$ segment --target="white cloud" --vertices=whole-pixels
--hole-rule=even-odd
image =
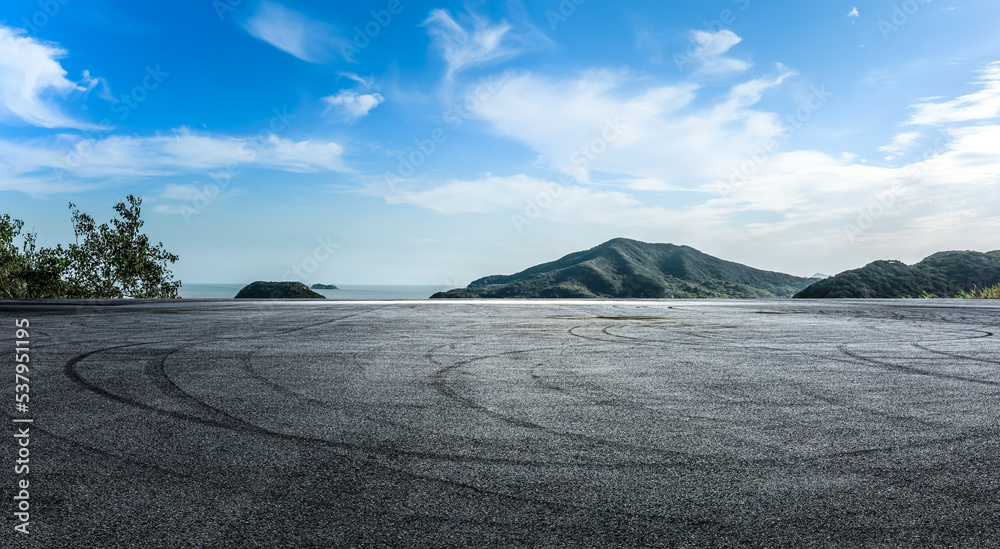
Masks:
[[[353,44],[341,36],[336,27],[325,23],[313,20],[301,13],[274,2],[263,0],[259,4],[253,14],[243,25],[249,34],[285,52],[310,63],[331,63],[337,56],[352,61]]]
[[[347,170],[342,161],[342,147],[335,142],[313,141],[292,141],[273,134],[265,139],[219,136],[197,133],[182,128],[174,134],[142,137],[111,136],[97,140],[88,140],[80,136],[62,135],[47,139],[23,141],[0,140],[0,190],[20,190],[33,193],[46,193],[51,189],[78,188],[91,188],[111,179],[158,177],[225,169],[232,164],[242,168],[260,168],[302,173]],[[40,180],[56,180],[58,185],[39,185]]]
[[[172,200],[187,201],[191,200],[201,194],[201,190],[195,185],[187,185],[167,184],[161,193],[160,198]]]
[[[442,51],[448,66],[447,77],[476,65],[491,61],[513,57],[534,46],[531,40],[538,40],[537,34],[531,38],[512,33],[512,26],[506,22],[493,23],[486,19],[470,12],[467,17],[471,22],[471,29],[464,28],[454,19],[449,11],[444,9],[433,9],[424,23],[435,43]]]
[[[725,54],[734,46],[743,40],[737,35],[726,28],[717,32],[712,32],[697,30],[691,32],[690,37],[696,46],[687,54],[698,64],[698,71],[705,74],[718,75],[740,72],[744,72],[752,67],[753,63],[747,60],[742,60],[726,57]]]
[[[1000,61],[988,64],[984,69],[978,71],[980,77],[978,81],[982,86],[982,90],[947,101],[936,101],[932,98],[910,105],[915,111],[907,123],[911,125],[920,125],[939,126],[953,123],[988,120],[1000,117]]]
[[[374,78],[370,77],[366,78],[354,73],[345,71],[338,71],[338,75],[342,76],[356,82],[365,89],[372,89],[375,85]]]
[[[444,240],[435,238],[416,237],[408,239],[407,243],[411,246],[419,246],[431,244],[436,244],[445,242]]]
[[[914,142],[922,136],[922,132],[904,132],[896,134],[889,144],[878,148],[882,152],[888,153],[887,159],[891,160],[902,156],[904,152],[910,148]]]
[[[847,14],[847,18],[848,17],[856,18],[859,17],[859,13],[856,7],[853,7],[851,11]]]
[[[571,174],[580,181],[588,182],[593,171],[624,175],[631,179],[652,179],[689,188],[707,180],[729,176],[732,167],[744,159],[749,151],[787,132],[778,115],[751,109],[765,91],[780,85],[792,73],[781,66],[777,75],[747,81],[735,86],[714,105],[693,106],[699,89],[695,84],[651,87],[636,91],[628,74],[594,70],[572,79],[552,79],[529,74],[506,77],[503,85],[478,108],[475,115],[489,122],[495,131],[523,143],[538,153],[541,166]]]
[[[734,111],[738,109],[749,107],[760,101],[767,90],[778,86],[786,79],[797,74],[780,63],[777,67],[779,73],[774,76],[750,80],[734,86],[729,90],[727,101],[718,108],[726,111]]]
[[[451,181],[428,188],[407,188],[385,195],[389,203],[410,204],[445,214],[472,213],[515,216],[535,212],[540,219],[576,224],[590,232],[687,243],[728,259],[790,272],[809,264],[806,273],[843,270],[881,257],[914,261],[942,249],[997,249],[996,236],[1000,223],[994,213],[1000,209],[1000,161],[995,144],[1000,142],[1000,121],[990,121],[989,94],[925,100],[920,103],[950,106],[934,112],[935,120],[947,125],[937,131],[948,137],[931,143],[933,136],[925,131],[901,131],[881,150],[899,159],[903,153],[914,159],[896,167],[870,165],[855,155],[805,150],[776,151],[764,157],[747,180],[731,186],[732,169],[748,159],[747,153],[770,137],[780,136],[784,128],[776,115],[753,108],[763,91],[779,85],[791,72],[779,68],[778,74],[733,86],[711,106],[695,100],[701,89],[688,85],[635,88],[626,74],[595,70],[574,79],[554,79],[525,74],[513,76],[476,112],[500,134],[515,138],[537,152],[542,166],[574,168],[567,155],[600,134],[605,120],[618,118],[625,131],[588,165],[611,175],[600,179],[601,189],[585,178],[559,186],[554,174],[545,180],[522,175]]]
[[[342,90],[336,94],[322,98],[322,99],[328,106],[324,114],[332,110],[336,113],[337,118],[345,121],[352,122],[365,116],[373,109],[384,101],[383,96],[377,93],[362,94],[349,90]]]
[[[470,181],[455,180],[434,188],[419,190],[400,190],[383,196],[388,204],[411,204],[445,214],[472,213],[504,213],[517,214],[532,206],[536,209],[531,218],[537,217],[572,223],[610,224],[618,226],[629,226],[669,218],[669,212],[661,208],[647,207],[626,193],[614,191],[598,191],[575,185],[560,185],[521,174],[507,177],[492,176]]]
[[[174,215],[190,215],[192,202],[196,204],[202,201],[211,202],[216,202],[229,199],[244,194],[243,190],[234,187],[222,188],[211,182],[204,182],[184,185],[167,184],[156,199],[160,201],[171,201],[171,203],[153,205],[153,211],[163,214]]]
[[[85,70],[82,84],[75,83],[66,78],[67,73],[58,61],[68,53],[57,45],[46,43],[24,35],[24,31],[0,25],[0,118],[18,119],[33,125],[46,128],[62,128],[93,129],[93,125],[67,116],[61,112],[55,100],[59,98],[65,98],[75,93],[87,93],[102,80],[91,77]]]

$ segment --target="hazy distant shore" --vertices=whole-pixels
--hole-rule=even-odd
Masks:
[[[343,300],[366,300],[427,299],[436,292],[450,289],[446,286],[430,285],[372,285],[338,284],[338,290],[313,290],[330,299]],[[179,290],[179,295],[183,298],[232,298],[248,283],[184,283]]]

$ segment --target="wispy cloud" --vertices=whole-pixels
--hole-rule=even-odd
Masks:
[[[221,136],[193,132],[182,128],[174,134],[139,137],[110,136],[99,140],[88,140],[80,136],[64,135],[48,139],[21,141],[0,140],[0,190],[18,190],[39,194],[69,187],[90,188],[106,180],[161,177],[223,169],[235,164],[244,168],[263,168],[302,173],[330,171],[348,171],[342,160],[343,147],[335,142],[323,141],[293,141],[273,135],[265,139]],[[45,182],[59,181],[58,185],[50,185]]]
[[[82,82],[76,83],[66,78],[67,74],[58,60],[66,56],[67,52],[59,46],[26,36],[22,30],[0,25],[0,117],[19,120],[35,126],[47,128],[62,128],[93,129],[95,125],[69,117],[61,112],[57,99],[64,99],[74,94],[85,94],[104,81],[92,77],[85,70]]]
[[[205,185],[193,184],[181,185],[168,183],[162,190],[156,198],[171,202],[166,204],[154,204],[153,209],[156,213],[178,215],[189,215],[191,210],[190,202],[206,199]],[[216,193],[212,193],[211,202],[217,202],[230,199],[245,194],[245,190],[233,187],[226,189],[221,189]]]
[[[742,60],[724,56],[730,49],[741,42],[742,38],[729,30],[725,29],[716,32],[711,32],[700,30],[691,31],[690,38],[697,46],[689,52],[690,57],[697,63],[699,72],[706,74],[716,75],[743,72],[751,68],[754,64],[748,60]]]
[[[342,37],[335,26],[311,19],[306,15],[275,2],[262,0],[253,14],[243,25],[249,34],[285,52],[310,63],[330,63],[339,56],[351,62],[352,43]]]
[[[363,94],[350,90],[341,90],[336,94],[322,98],[322,99],[328,106],[324,114],[331,112],[339,119],[348,122],[352,122],[365,116],[373,109],[384,101],[383,95],[376,93]]]
[[[540,35],[533,32],[531,36],[515,34],[511,25],[504,21],[494,23],[483,17],[470,12],[465,18],[471,28],[466,28],[459,24],[447,9],[433,9],[424,24],[435,43],[442,51],[448,65],[447,78],[457,73],[476,65],[492,61],[513,57],[533,47],[540,39]]]
[[[878,151],[889,153],[885,160],[892,160],[900,157],[912,146],[914,142],[922,136],[922,132],[904,132],[896,134],[892,141],[887,145],[880,147]]]
[[[761,100],[765,92],[778,86],[788,78],[798,74],[782,64],[777,64],[778,73],[774,76],[755,79],[733,86],[730,90],[726,101],[721,104],[719,108],[723,111],[731,111],[752,106]]]
[[[695,103],[700,87],[690,82],[677,85],[645,87],[626,72],[591,71],[574,78],[550,78],[529,74],[507,77],[504,86],[477,110],[476,116],[490,123],[495,131],[524,143],[539,155],[540,164],[551,169],[571,173],[578,181],[589,181],[591,171],[618,174],[617,179],[653,180],[690,187],[717,177],[729,177],[732,167],[745,159],[748,150],[759,148],[765,140],[781,136],[786,130],[779,116],[752,108],[767,90],[778,86],[794,73],[780,66],[777,74],[743,82],[707,105]]]
[[[919,125],[938,126],[960,122],[981,121],[1000,117],[1000,60],[989,64],[978,72],[980,76],[979,82],[982,86],[982,90],[947,101],[937,101],[933,98],[919,102],[911,106],[915,111],[907,123],[911,125]]]
[[[855,18],[859,17],[859,12],[857,8],[852,6],[852,10],[845,16]]]
[[[660,207],[648,207],[626,193],[616,191],[596,190],[577,185],[557,186],[553,183],[520,174],[512,176],[491,176],[475,180],[455,180],[440,186],[420,190],[400,191],[384,196],[388,204],[411,204],[445,214],[472,213],[517,213],[525,208],[525,197],[548,196],[556,195],[549,207],[539,211],[539,215],[547,219],[574,223],[595,223],[604,225],[629,226],[667,218],[669,213]]]

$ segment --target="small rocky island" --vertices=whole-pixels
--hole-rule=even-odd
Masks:
[[[324,284],[316,283],[311,286],[312,289],[333,290],[335,290],[340,289],[336,286],[331,284]]]
[[[299,282],[274,282],[256,281],[244,287],[234,298],[259,299],[325,299],[325,296],[313,291],[303,283]]]

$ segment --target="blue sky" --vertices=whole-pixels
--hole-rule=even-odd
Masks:
[[[242,282],[285,279],[307,282],[460,285],[487,274],[510,273],[619,236],[685,245],[756,267],[802,275],[839,272],[881,258],[913,262],[942,249],[1000,249],[1000,32],[1000,4],[992,0],[766,2],[762,0],[482,2],[210,0],[147,3],[104,0],[7,1],[0,8],[0,211],[24,220],[47,246],[72,239],[68,201],[104,221],[127,193],[142,195],[147,234],[181,257],[173,272],[186,282]]]

